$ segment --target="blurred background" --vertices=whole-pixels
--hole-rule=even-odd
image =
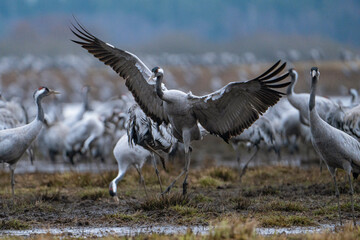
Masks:
[[[276,0],[260,1],[262,0],[247,1],[227,0],[229,1],[209,0],[192,1],[188,0],[136,0],[132,1],[116,0],[79,0],[75,1],[65,0],[1,0],[0,5],[0,49],[1,55],[19,55],[32,54],[53,56],[58,54],[81,53],[80,49],[68,40],[73,37],[69,31],[69,27],[74,15],[92,32],[106,40],[126,49],[134,50],[138,53],[158,54],[165,53],[180,53],[199,54],[207,52],[226,52],[237,54],[253,53],[257,58],[271,60],[277,57],[289,57],[304,60],[313,58],[311,50],[317,50],[322,57],[326,59],[338,58],[342,50],[359,51],[360,35],[360,2],[355,0],[348,0],[314,1],[310,0],[298,1]]]
[[[346,0],[318,1],[306,0],[299,2],[283,0],[255,1],[181,0],[168,1],[164,0],[137,0],[131,1],[105,0],[101,1],[95,0],[1,0],[0,8],[0,74],[11,68],[24,69],[31,68],[39,71],[50,66],[75,68],[84,74],[89,66],[100,66],[105,69],[98,61],[70,40],[75,38],[69,29],[75,17],[96,36],[120,48],[135,52],[149,67],[158,66],[166,67],[176,66],[175,70],[169,72],[167,78],[169,87],[183,87],[186,91],[191,85],[196,86],[195,80],[202,78],[201,70],[192,69],[193,73],[175,72],[183,66],[234,66],[275,61],[281,59],[289,62],[310,61],[359,61],[360,46],[360,2],[355,0]],[[230,79],[223,79],[216,75],[217,69],[210,73],[213,77],[206,80],[211,82],[202,89],[191,89],[199,94],[216,89],[229,81],[246,80],[249,73],[236,70],[235,76],[229,73]],[[348,75],[359,67],[354,62],[340,70]],[[326,94],[345,94],[345,90],[337,89]],[[8,82],[1,81],[0,87],[6,87]],[[115,92],[109,91],[102,99],[108,97]],[[300,90],[309,90],[304,86],[299,83]]]
[[[169,89],[176,88],[185,91],[191,90],[194,94],[204,94],[218,89],[231,81],[244,81],[254,77],[280,59],[288,62],[287,68],[295,67],[299,74],[299,80],[295,92],[309,92],[309,71],[312,66],[319,66],[321,77],[318,94],[327,97],[341,96],[350,99],[349,88],[360,89],[360,0],[317,0],[290,1],[286,0],[249,1],[237,0],[171,0],[75,0],[0,0],[0,90],[6,99],[17,97],[30,113],[35,113],[32,94],[41,84],[57,90],[63,93],[55,100],[61,103],[76,103],[81,106],[82,96],[82,89],[85,85],[90,86],[89,101],[105,102],[129,93],[122,79],[79,46],[69,40],[76,38],[69,29],[75,18],[93,34],[99,38],[119,48],[133,52],[141,58],[150,69],[156,65],[165,68],[165,84]],[[211,157],[223,152],[214,147]]]

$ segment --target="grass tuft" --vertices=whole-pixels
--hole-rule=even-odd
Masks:
[[[290,202],[278,200],[276,201],[272,201],[263,207],[265,211],[276,211],[295,212],[301,212],[306,211],[309,209],[300,203],[296,202]]]
[[[247,210],[251,205],[251,200],[247,198],[241,197],[242,196],[235,198],[231,199],[231,201],[232,201],[236,204],[235,207],[236,210]]]
[[[317,224],[307,217],[303,216],[297,216],[291,215],[293,216],[274,215],[271,215],[265,217],[261,219],[261,225],[264,227],[282,227],[301,226],[313,226]]]
[[[197,214],[198,213],[198,209],[193,207],[177,205],[173,206],[171,206],[170,209],[173,210],[179,214],[179,215],[184,216],[193,216]]]
[[[196,203],[194,204],[201,203],[209,203],[213,201],[211,198],[206,196],[202,194],[196,194],[198,195],[194,196],[193,201]]]
[[[222,167],[217,167],[212,169],[211,169],[209,173],[211,177],[219,179],[226,182],[233,181],[235,180],[237,176],[234,172],[234,170],[228,168]]]
[[[217,187],[223,184],[218,180],[210,176],[204,176],[200,178],[199,181],[200,186],[205,187]]]
[[[151,197],[144,202],[140,204],[140,206],[138,210],[151,211],[155,210],[159,210],[173,206],[184,206],[189,204],[190,200],[188,196],[189,195],[183,196],[182,194],[178,193],[169,193],[171,194],[166,194],[162,196],[159,196]]]
[[[30,229],[30,226],[26,223],[17,219],[12,219],[10,220],[2,220],[2,222],[0,224],[0,229],[3,230],[23,230]]]
[[[256,222],[252,221],[248,221],[244,223],[240,222],[230,222],[225,220],[214,226],[214,229],[211,230],[208,236],[204,238],[210,240],[231,239],[259,239],[261,238],[256,238],[256,231],[255,233]]]
[[[82,190],[79,194],[79,198],[80,196],[81,200],[91,200],[95,201],[103,198],[108,196],[108,192],[107,189],[99,188],[89,188]]]

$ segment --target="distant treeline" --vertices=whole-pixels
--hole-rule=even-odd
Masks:
[[[309,38],[309,45],[312,46],[311,39],[325,39],[325,41],[348,45],[356,49],[360,49],[360,1],[356,0],[304,0],[300,1],[280,0],[254,0],[250,1],[238,0],[107,0],[0,0],[0,43],[13,37],[19,37],[24,27],[42,39],[48,38],[54,42],[60,38],[50,34],[61,34],[66,31],[73,14],[78,17],[85,25],[110,39],[130,47],[138,46],[158,48],[162,49],[162,46],[153,43],[163,39],[184,40],[186,45],[194,40],[196,46],[196,41],[208,48],[222,44],[234,45],[233,42],[257,36],[300,36],[300,42]],[[263,41],[270,41],[277,37],[270,37],[270,40],[264,38]],[[183,47],[179,46],[177,51],[182,51]],[[23,28],[19,28],[19,22],[21,23]],[[259,38],[254,42],[261,42]],[[62,30],[60,24],[65,26]]]

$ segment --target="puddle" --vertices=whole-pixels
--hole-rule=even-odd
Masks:
[[[318,226],[314,227],[300,227],[280,228],[256,228],[256,232],[261,235],[265,235],[282,234],[301,234],[312,233],[321,232],[327,230],[331,231],[334,230],[335,226],[336,225],[326,224],[325,224],[323,225]]]
[[[199,234],[201,235],[208,234],[211,228],[207,226],[195,226],[191,227],[183,226],[170,226],[150,226],[128,227],[110,227],[88,228],[57,228],[43,229],[21,230],[6,230],[0,231],[0,236],[27,236],[43,234],[59,235],[63,235],[77,237],[102,237],[110,235],[123,236],[133,236],[141,234],[153,234],[153,233],[169,235],[174,234],[185,234],[190,229],[195,234]],[[320,232],[327,230],[332,231],[336,225],[321,225],[316,227],[303,227],[281,228],[256,228],[256,232],[261,235],[286,234],[300,234]]]
[[[200,226],[186,227],[188,226],[151,226],[129,227],[110,227],[88,228],[57,228],[43,229],[21,230],[6,230],[0,231],[0,236],[12,235],[13,236],[28,236],[42,234],[60,235],[64,235],[76,237],[85,237],[89,236],[96,237],[103,237],[108,235],[125,236],[132,236],[142,234],[153,234],[153,233],[170,235],[173,234],[185,234],[189,228],[195,234],[208,234],[210,227]]]

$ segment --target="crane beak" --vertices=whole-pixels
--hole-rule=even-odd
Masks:
[[[148,80],[149,81],[155,78],[155,73],[153,71],[152,74]]]
[[[49,94],[62,94],[59,92],[54,90],[50,90]]]
[[[313,79],[316,75],[316,72],[317,71],[313,70],[311,72],[311,76]]]
[[[52,94],[60,94],[60,92],[54,90],[50,90],[49,95]]]

